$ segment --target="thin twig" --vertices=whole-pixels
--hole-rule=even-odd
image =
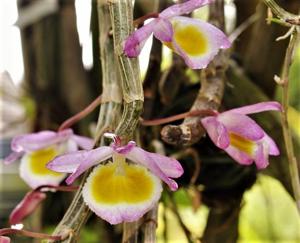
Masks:
[[[153,126],[160,125],[168,123],[182,119],[189,117],[202,116],[212,116],[217,114],[217,112],[207,109],[203,109],[205,110],[193,110],[179,114],[172,116],[164,118],[155,119],[151,120],[146,120],[140,119],[141,125],[146,126]]]
[[[283,110],[281,114],[282,122],[282,126],[285,144],[288,159],[289,163],[289,167],[292,184],[294,194],[299,214],[300,212],[300,188],[299,173],[298,166],[294,150],[291,132],[290,127],[288,120],[289,96],[289,68],[291,64],[294,50],[297,42],[297,37],[299,37],[299,32],[294,32],[291,37],[289,44],[287,48],[284,62],[283,69],[281,77],[283,90],[282,93],[282,102]]]
[[[248,28],[253,24],[259,19],[259,15],[260,14],[256,13],[252,15],[241,24],[230,34],[229,39],[232,43]]]
[[[72,126],[73,124],[82,119],[89,114],[97,107],[101,104],[101,95],[100,95],[90,104],[83,110],[71,117],[61,124],[61,125],[58,130],[59,131],[61,131]]]
[[[157,13],[150,13],[148,14],[147,14],[141,17],[136,19],[133,21],[133,25],[136,27],[138,27],[142,24],[143,24],[145,20],[152,18],[156,18],[160,15]]]
[[[35,238],[44,239],[48,239],[56,241],[59,241],[68,237],[69,234],[67,233],[64,235],[50,235],[42,233],[29,231],[27,230],[23,230],[8,228],[2,228],[4,229],[0,229],[0,236],[4,235],[17,234],[28,237]]]

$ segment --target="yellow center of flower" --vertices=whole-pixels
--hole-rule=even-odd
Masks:
[[[57,155],[57,151],[52,147],[44,149],[43,149],[33,152],[29,154],[29,166],[32,172],[32,173],[40,175],[46,175],[57,176],[61,176],[61,173],[59,173],[49,170],[46,166],[47,163],[51,160]]]
[[[145,168],[140,166],[125,163],[125,157],[119,155],[113,158],[115,163],[109,163],[105,165],[101,165],[97,167],[91,175],[91,194],[95,201],[99,203],[109,204],[128,203],[138,203],[146,201],[152,197],[155,187],[153,177]]]
[[[256,143],[248,139],[242,137],[236,134],[232,133],[229,134],[230,140],[230,144],[239,150],[240,150],[249,155],[253,155],[256,144]]]
[[[173,26],[174,28],[174,38],[176,42],[188,55],[193,56],[197,56],[202,55],[206,53],[208,48],[208,42],[206,36],[201,32],[199,30],[196,26],[190,25],[184,26],[180,26],[180,25],[175,23]]]

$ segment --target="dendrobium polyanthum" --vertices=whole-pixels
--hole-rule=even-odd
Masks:
[[[21,178],[32,188],[34,189],[42,185],[51,185],[56,186],[65,178],[66,174],[54,172],[50,170],[45,165],[56,156],[67,152],[76,151],[80,148],[87,149],[91,149],[93,146],[93,140],[86,137],[75,135],[71,129],[67,129],[57,132],[45,130],[45,131],[17,136],[12,139],[11,146],[12,153],[4,159],[4,163],[9,164],[22,157],[19,169]]]
[[[277,102],[270,101],[272,102],[264,102],[233,109],[220,113],[218,113],[214,116],[208,116],[202,119],[201,122],[210,137],[216,146],[226,151],[234,160],[243,165],[250,165],[254,161],[258,169],[262,169],[267,167],[269,163],[268,159],[269,155],[276,156],[280,154],[278,147],[275,143],[254,120],[246,115],[249,114],[257,113],[270,110],[281,111],[281,105]]]
[[[161,180],[165,182],[171,190],[175,191],[178,187],[177,183],[170,178],[179,178],[183,173],[183,169],[177,160],[158,154],[148,152],[136,146],[136,142],[130,141],[126,146],[121,146],[121,142],[119,138],[112,134],[104,134],[114,139],[114,142],[109,146],[104,146],[91,150],[83,150],[59,156],[46,165],[48,168],[57,172],[72,173],[66,180],[67,184],[71,184],[80,175],[89,168],[98,164],[93,170],[87,179],[83,188],[83,199],[90,209],[100,217],[112,224],[117,224],[123,222],[131,222],[137,220],[150,210],[159,199],[161,195],[162,189]],[[113,161],[104,162],[111,158]]]
[[[181,56],[189,67],[193,69],[200,69],[205,68],[218,52],[220,48],[225,49],[230,47],[231,43],[223,32],[214,26],[201,20],[180,16],[179,15],[187,14],[198,8],[213,2],[213,0],[190,0],[183,3],[172,5],[157,15],[159,16],[132,33],[125,41],[123,49],[125,54],[129,57],[137,57],[140,53],[146,41],[150,36],[152,34],[164,44]]]

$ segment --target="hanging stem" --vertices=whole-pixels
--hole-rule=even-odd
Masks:
[[[29,231],[25,230],[14,229],[10,228],[2,228],[4,229],[0,229],[0,236],[14,234],[18,234],[24,236],[35,238],[44,239],[48,239],[56,241],[59,241],[63,239],[68,237],[69,233],[65,233],[64,235],[50,235],[42,233]]]
[[[300,214],[300,188],[299,173],[298,166],[295,154],[293,145],[292,136],[288,120],[289,96],[289,68],[291,64],[292,60],[293,53],[297,42],[297,37],[299,37],[299,32],[294,32],[291,36],[291,38],[288,46],[286,52],[281,79],[281,83],[283,88],[282,93],[282,102],[283,110],[281,114],[282,126],[285,144],[288,159],[289,163],[289,167],[292,184],[294,195],[296,202],[299,214]]]
[[[200,115],[205,116],[212,116],[217,115],[217,112],[209,109],[206,109],[202,110],[194,110],[183,113],[168,117],[164,118],[149,120],[145,120],[141,119],[141,124],[145,126],[153,126],[160,125],[168,123],[182,119],[189,117],[200,116]]]
[[[100,95],[90,104],[83,110],[71,117],[62,123],[58,130],[59,131],[61,131],[72,126],[73,124],[87,116],[89,114],[97,107],[101,104],[101,95]]]
[[[147,14],[143,16],[141,16],[141,17],[134,20],[133,23],[134,26],[137,27],[144,23],[145,20],[152,18],[156,18],[160,15],[157,13],[150,13],[148,14]]]

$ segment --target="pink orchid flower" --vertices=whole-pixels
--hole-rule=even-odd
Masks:
[[[21,223],[21,221],[33,212],[42,201],[46,198],[46,194],[43,192],[33,190],[33,191],[28,192],[23,199],[14,209],[11,213],[9,218],[9,222],[12,226],[16,224]]]
[[[11,241],[9,237],[4,236],[0,236],[0,243],[10,243]]]
[[[223,32],[214,26],[201,20],[180,16],[178,15],[187,14],[200,7],[213,2],[213,0],[190,0],[183,3],[173,5],[163,11],[153,20],[131,34],[125,41],[123,51],[129,57],[137,57],[140,53],[146,41],[150,36],[153,33],[155,37],[178,54],[184,58],[186,64],[193,69],[201,69],[206,67],[218,52],[220,48],[225,49],[230,47],[231,43]]]
[[[135,141],[130,141],[126,146],[121,146],[117,136],[111,146],[103,146],[96,149],[85,151],[79,151],[59,156],[46,165],[48,168],[57,172],[62,172],[73,173],[67,178],[66,182],[70,184],[80,175],[85,171],[93,166],[97,165],[89,176],[83,188],[83,199],[90,209],[103,219],[112,224],[117,224],[123,222],[131,222],[137,220],[150,210],[159,199],[162,191],[162,186],[159,178],[169,185],[171,190],[177,190],[178,186],[176,182],[169,178],[179,178],[183,173],[183,169],[177,160],[158,154],[148,152],[136,146]],[[111,158],[113,162],[101,163]]]
[[[201,121],[209,136],[216,146],[226,151],[234,160],[243,165],[249,165],[255,162],[258,169],[262,169],[267,167],[269,163],[268,158],[270,154],[276,156],[280,154],[279,150],[275,143],[254,120],[246,115],[271,110],[281,111],[281,105],[277,102],[262,102],[255,104],[229,110],[212,116],[205,117]]]
[[[56,156],[71,151],[77,151],[79,147],[86,149],[91,149],[93,146],[93,140],[88,138],[76,135],[73,133],[72,129],[67,129],[59,132],[49,131],[43,131],[36,133],[27,134],[14,137],[11,143],[11,147],[12,153],[4,159],[4,164],[9,164],[22,157],[20,165],[20,177],[33,189],[43,185],[57,185],[65,178],[65,174],[60,173],[56,173],[46,168],[46,164]]]

